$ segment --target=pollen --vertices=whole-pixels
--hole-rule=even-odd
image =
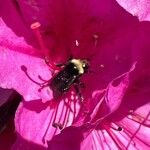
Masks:
[[[79,44],[78,40],[75,40],[75,44],[78,48]]]
[[[98,42],[99,36],[98,34],[93,34],[94,44],[94,46],[97,46]]]
[[[104,64],[102,64],[101,63],[100,68],[104,68]]]
[[[34,22],[36,23],[32,23],[30,27],[32,29],[36,29],[40,27],[42,25],[38,22]]]

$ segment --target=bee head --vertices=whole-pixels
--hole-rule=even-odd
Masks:
[[[86,73],[89,67],[89,65],[88,61],[83,59],[84,60],[80,59],[73,59],[72,58],[71,63],[73,63],[75,67],[76,67],[79,72],[80,75]]]

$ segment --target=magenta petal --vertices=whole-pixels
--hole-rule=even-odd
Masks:
[[[85,138],[82,142],[80,146],[80,150],[85,150],[86,148],[87,150],[91,150],[91,149],[95,148],[93,147],[93,142],[95,142],[95,140],[93,139],[93,136],[92,133],[88,135],[88,137]],[[98,147],[100,147],[100,145]],[[94,140],[94,141],[93,141]]]
[[[150,103],[146,105],[141,107],[134,111],[130,113],[127,117],[117,123],[121,126],[122,126],[123,130],[123,136],[121,140],[124,140],[124,144],[129,148],[136,147],[140,149],[149,149],[150,145],[150,137],[149,139],[150,131]],[[125,139],[126,136],[126,141]],[[118,134],[117,136],[119,136]]]
[[[82,130],[79,129],[81,128],[73,127],[67,127],[69,128],[65,128],[59,135],[57,135],[49,142],[48,147],[49,150],[80,150],[80,146],[81,142],[83,139]]]
[[[57,127],[64,128],[71,125],[73,121],[74,117],[76,117],[78,113],[79,109],[78,104],[74,104],[74,102],[73,101],[68,103],[66,100],[62,101],[56,106],[49,102],[44,103],[39,99],[38,101],[22,102],[19,107],[16,113],[15,122],[16,130],[19,134],[18,139],[21,137],[28,141],[47,147],[47,141],[50,141],[55,135],[59,134],[61,130],[55,127]],[[67,107],[70,106],[69,108]]]
[[[25,100],[39,99],[41,98],[45,100],[50,100],[52,96],[52,94],[49,88],[45,88],[39,92],[40,86],[29,79],[29,78],[22,69],[22,66],[25,66],[27,69],[27,71],[31,78],[35,80],[36,82],[43,83],[38,77],[39,76],[40,76],[46,80],[48,80],[51,78],[51,74],[48,67],[45,63],[44,60],[30,55],[26,55],[17,51],[14,51],[14,46],[20,47],[20,49],[24,47],[25,49],[29,51],[29,54],[35,52],[36,50],[30,46],[26,44],[23,38],[19,37],[16,36],[11,29],[7,27],[5,23],[0,18],[0,59],[1,63],[0,72],[1,72],[0,77],[0,86],[4,88],[14,89],[23,96],[24,96]],[[7,35],[9,35],[9,39],[8,37]]]
[[[85,138],[81,145],[81,149],[92,149],[97,150],[98,147],[100,147],[100,149],[124,149],[135,150],[140,149],[149,150],[150,144],[150,137],[149,139],[150,131],[150,103],[139,108],[135,111],[131,111],[128,115],[119,121],[114,121],[112,117],[112,120],[109,124],[105,123],[107,122],[101,123],[101,127],[100,129],[96,129],[91,132],[87,138]],[[121,111],[118,113],[122,113]],[[120,127],[120,129],[117,128]]]
[[[105,98],[106,104],[109,109],[109,110],[111,113],[115,111],[120,105],[122,101],[127,89],[129,86],[130,78],[129,80],[131,72],[135,70],[136,64],[137,63],[134,63],[130,70],[128,71],[130,72],[124,73],[124,74],[120,76],[115,79],[109,84],[108,89],[106,92]]]
[[[50,107],[47,105],[45,109],[44,103],[42,107],[42,102],[39,100],[38,100],[43,110],[37,110],[37,112],[33,110],[27,110],[29,109],[24,106],[25,104],[26,106],[26,102],[20,104],[20,105],[16,113],[15,124],[16,130],[18,133],[19,134],[18,139],[19,141],[19,138],[23,138],[28,141],[36,143],[40,145],[46,146],[46,145],[45,141],[50,139],[53,135],[55,131],[51,124],[51,130],[49,130],[49,123],[51,122],[51,118],[53,114],[53,110],[50,110]]]
[[[99,148],[110,149],[124,149],[129,148],[133,149],[139,145],[147,150],[149,139],[145,140],[143,143],[145,135],[149,134],[149,112],[147,113],[149,106],[139,112],[137,111],[139,107],[146,104],[149,99],[149,84],[145,85],[145,81],[148,81],[149,75],[149,33],[149,23],[139,23],[137,18],[125,11],[114,1],[101,1],[97,0],[84,2],[85,1],[62,1],[58,0],[54,1],[16,1],[10,2],[6,0],[1,7],[2,18],[0,21],[0,59],[1,63],[0,72],[0,86],[6,88],[12,88],[16,90],[23,96],[26,101],[21,103],[16,113],[15,123],[18,136],[16,147],[21,141],[23,147],[24,144],[33,144],[56,149],[62,148],[70,150],[73,145],[76,150],[80,148],[82,138],[82,134],[79,129],[81,125],[87,134],[91,133],[83,142],[82,149],[95,149]],[[46,44],[47,48],[63,59],[72,55],[78,58],[92,58],[90,69],[96,73],[84,76],[83,81],[87,87],[82,91],[85,98],[86,107],[80,109],[80,105],[76,105],[75,98],[69,93],[67,98],[62,100],[57,106],[53,107],[48,100],[52,99],[52,93],[48,87],[39,92],[40,85],[32,81],[25,73],[26,70],[30,77],[36,81],[42,83],[39,76],[46,80],[51,79],[51,74],[42,57],[30,44],[35,42],[31,39],[32,35],[25,34],[25,31],[28,31],[30,23],[37,20],[42,24],[41,30],[43,39]],[[149,3],[140,5],[135,1],[131,1],[131,13],[139,17],[139,20],[149,20]],[[133,73],[133,77],[129,77],[130,72],[135,68],[129,69],[135,60],[139,66]],[[73,124],[79,126],[75,128],[71,127],[65,129],[61,132],[58,128],[64,128]],[[142,88],[142,92],[134,97],[132,91],[138,91]],[[141,76],[143,80],[140,84],[136,82]],[[16,17],[15,23],[10,19]],[[7,7],[11,13],[7,14]],[[43,99],[48,102],[43,104]],[[134,85],[137,88],[129,88]],[[19,26],[14,24],[19,22]],[[147,79],[143,78],[147,74]],[[87,143],[89,143],[89,147],[86,147]],[[72,135],[76,141],[73,141]],[[142,7],[142,11],[138,10]],[[98,124],[94,123],[98,120]]]
[[[103,120],[105,118],[110,115],[117,110],[122,102],[131,81],[130,82],[130,77],[133,71],[134,72],[136,68],[136,63],[134,63],[129,71],[119,76],[110,82],[108,86],[105,90],[98,91],[93,92],[93,102],[92,100],[90,101],[91,105],[87,106],[87,109],[85,108],[83,108],[83,110],[79,116],[79,117],[75,123],[77,126],[81,125],[81,121],[83,123],[90,122],[90,124],[95,122]],[[84,117],[83,113],[84,115],[83,111],[86,111],[88,111],[87,112],[87,116],[85,115]],[[84,118],[85,117],[85,120]]]
[[[20,136],[18,134],[18,137],[14,144],[11,146],[11,150],[15,150],[17,149],[21,150],[19,149],[24,150],[34,150],[32,149],[39,150],[46,150],[46,148],[45,147],[32,142],[24,139]]]
[[[150,132],[150,112],[149,107],[150,109],[150,102],[149,104],[145,104],[145,105],[139,108],[134,111],[131,110],[127,116],[121,120],[115,123],[117,124],[117,125],[122,127],[122,131],[118,132],[119,131],[112,130],[109,132],[119,146],[122,147],[122,146],[127,148],[130,149],[134,149],[138,148],[139,149],[143,149],[148,150],[150,146],[150,140],[149,136]]]
[[[150,21],[150,1],[148,0],[116,0],[121,6],[134,16],[137,16],[138,17],[140,21]]]
[[[23,1],[18,1],[16,2],[21,11],[20,13],[23,15],[23,18],[28,25],[32,24],[33,22],[38,21],[42,24],[42,26],[47,25],[50,23],[48,22],[52,19],[49,19],[49,15],[48,15],[51,10],[50,6],[52,5],[50,4],[54,2],[52,1],[44,0],[46,1],[38,0],[31,1],[21,0]]]

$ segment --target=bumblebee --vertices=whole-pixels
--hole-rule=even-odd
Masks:
[[[88,71],[89,65],[88,61],[84,59],[71,59],[64,65],[63,65],[61,70],[55,75],[54,76],[51,81],[49,86],[50,86],[51,90],[52,88],[54,98],[56,99],[63,95],[65,93],[73,86],[75,87],[77,93],[81,99],[83,99],[80,92],[79,87],[80,83],[81,85],[80,78],[80,77]]]

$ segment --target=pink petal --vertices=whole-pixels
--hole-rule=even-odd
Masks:
[[[59,134],[61,130],[59,128],[57,129],[53,127],[53,124],[56,123],[62,124],[62,128],[64,128],[71,125],[74,119],[77,115],[80,107],[78,107],[78,103],[73,102],[75,101],[70,102],[66,100],[60,102],[58,106],[48,102],[44,103],[43,104],[41,100],[37,100],[39,101],[22,102],[19,107],[16,113],[15,123],[16,127],[16,131],[19,133],[18,140],[21,136],[22,137],[27,140],[43,146],[47,147],[47,141],[50,141],[55,135]]]
[[[24,150],[28,150],[26,149],[31,150],[33,149],[38,150],[45,150],[46,148],[42,146],[35,143],[33,143],[30,141],[26,140],[20,136],[18,134],[18,137],[14,144],[11,146],[11,150],[16,150],[18,148]]]
[[[97,72],[96,75],[89,75],[86,80],[88,88],[84,92],[86,97],[89,98],[92,96],[92,92],[100,88],[104,89],[110,81],[112,81],[114,78],[127,71],[133,62],[129,61],[132,59],[129,54],[131,53],[130,49],[130,45],[132,45],[132,39],[135,37],[134,34],[137,28],[137,21],[125,12],[122,13],[125,15],[118,15],[118,13],[111,14],[113,13],[108,12],[113,9],[116,13],[118,11],[122,12],[122,10],[114,3],[109,4],[108,2],[103,2],[100,6],[98,1],[90,2],[86,4],[87,6],[81,11],[85,12],[83,13],[79,11],[79,17],[73,13],[78,12],[79,8],[83,6],[82,2],[71,3],[72,7],[73,6],[72,10],[69,9],[67,4],[61,6],[58,0],[57,2],[52,2],[52,8],[49,17],[56,16],[51,21],[48,26],[42,28],[44,31],[43,36],[47,46],[49,50],[53,50],[59,57],[64,58],[72,53],[75,57],[79,57],[90,58],[94,53],[93,61],[91,64],[91,68]],[[21,64],[26,66],[31,77],[36,81],[41,82],[36,76],[40,75],[45,79],[50,79],[51,75],[44,63],[41,59],[36,59],[37,63],[31,56],[31,58],[21,54],[18,55],[16,51],[25,53],[29,52],[28,55],[36,55],[37,51],[27,44],[25,42],[23,39],[18,37],[11,32],[3,22],[1,24],[2,33],[1,38],[2,42],[2,48],[6,48],[11,50],[15,50],[15,52],[6,54],[8,58],[14,57],[15,55],[17,62],[13,65],[12,63],[13,68],[9,68],[8,64],[15,62],[11,60],[4,61],[4,51],[1,51],[3,65],[8,68],[9,72],[5,69],[7,71],[5,72],[2,66],[3,71],[3,75],[1,80],[3,81],[1,86],[7,88],[13,88],[17,90],[22,96],[23,94],[25,100],[33,100],[41,98],[46,100],[51,99],[51,91],[47,92],[47,88],[38,93],[38,86],[32,82],[27,77],[24,79],[23,73],[20,68]],[[29,4],[24,1],[17,4],[23,9],[22,11],[17,13],[16,8],[13,3],[9,2],[8,6],[4,1],[3,5],[11,8],[12,14],[15,13],[17,20],[23,23],[23,20],[19,20],[19,14],[17,14],[22,12],[25,16],[28,14],[32,13],[33,4]],[[13,31],[18,34],[22,28],[18,27],[19,31],[7,18],[11,18],[11,16],[7,16],[5,12],[7,10],[3,8],[2,13],[3,19],[6,20],[7,24],[12,27]],[[64,21],[60,18],[67,17],[61,13],[61,10],[71,11],[72,17],[68,19],[67,28],[63,25]],[[12,81],[12,76],[19,83],[24,81],[24,86],[22,90],[17,83],[9,82],[4,83],[9,73],[10,77],[6,80]],[[28,41],[32,36],[31,31],[28,26],[27,31],[30,31],[29,39],[25,36],[23,37]],[[96,33],[97,36],[102,35],[98,40],[92,38]],[[11,73],[10,69],[15,69],[16,73],[15,77]],[[77,39],[78,43],[79,41],[80,47],[77,47],[75,43]],[[25,11],[26,7],[30,8],[31,5],[31,11]],[[41,18],[47,14],[42,14],[38,16]],[[10,40],[6,39],[6,38],[9,33]],[[25,64],[25,60],[28,63],[30,58],[30,64]],[[97,82],[101,83],[101,85],[97,87]],[[108,14],[108,20],[104,18]],[[30,43],[36,43],[32,39]],[[30,70],[31,66],[36,70]],[[89,80],[88,78],[93,78],[93,81]],[[78,22],[78,25],[74,24],[74,22]],[[18,44],[22,45],[18,49]],[[41,8],[43,9],[46,7],[45,5]],[[24,25],[22,31],[24,34]],[[115,44],[111,44],[111,39],[112,41]],[[43,5],[41,2],[39,6]],[[21,59],[23,55],[25,58]],[[50,28],[53,32],[49,31]],[[99,65],[104,67],[100,68]],[[74,20],[70,19],[74,17]],[[59,25],[57,27],[55,23]],[[70,50],[68,52],[68,46]],[[83,15],[85,13],[88,15]],[[22,51],[22,46],[24,48]],[[101,18],[100,20],[97,18]],[[126,25],[126,29],[124,28]],[[127,56],[126,58],[123,56]],[[5,62],[7,63],[5,66]]]
[[[92,149],[96,150],[97,148],[102,149],[129,149],[134,150],[141,149],[148,150],[150,146],[150,140],[149,136],[150,132],[150,113],[149,109],[150,107],[150,103],[139,108],[135,111],[130,114],[121,120],[117,122],[115,121],[111,121],[110,124],[105,123],[107,122],[102,123],[100,129],[96,129],[91,132],[87,138],[85,138],[81,145],[81,149]],[[122,129],[120,132],[117,127],[121,127]],[[118,112],[121,113],[121,112],[122,111]]]
[[[117,0],[118,3],[125,9],[134,16],[137,16],[140,21],[150,21],[150,1],[148,0]]]
[[[22,69],[22,66],[25,66],[30,77],[37,82],[42,83],[44,82],[38,78],[38,74],[39,75],[46,80],[48,80],[51,78],[51,74],[48,68],[43,59],[42,59],[21,53],[17,52],[16,49],[17,48],[24,51],[24,49],[29,51],[29,55],[37,51],[30,46],[26,44],[23,38],[19,37],[16,36],[11,29],[7,27],[3,20],[0,20],[0,59],[1,63],[0,72],[1,72],[0,77],[0,83],[1,87],[11,89],[11,88],[15,89],[19,93],[27,100],[37,99],[41,98],[45,100],[50,100],[52,96],[51,92],[49,88],[45,88],[40,92],[37,90],[40,89],[40,86],[29,79],[29,78]],[[9,39],[8,37],[7,35],[9,35]]]
[[[80,148],[80,144],[83,139],[82,130],[82,129],[74,127],[67,127],[69,128],[65,128],[60,134],[56,136],[49,142],[48,149],[51,150],[61,150],[59,149],[66,150],[79,150]]]
[[[130,70],[126,73],[125,73],[122,75],[113,80],[108,86],[108,89],[106,93],[105,98],[106,104],[110,112],[111,113],[118,109],[118,108],[120,105],[124,96],[129,85],[130,79],[129,80],[131,73],[135,70],[136,66],[136,63],[134,63]]]
[[[118,109],[123,100],[124,95],[125,95],[128,88],[129,87],[130,79],[131,74],[135,71],[136,65],[136,63],[134,63],[130,70],[127,72],[116,78],[109,83],[108,87],[104,90],[99,92],[100,93],[93,92],[93,101],[88,102],[93,104],[90,105],[90,103],[88,107],[88,105],[83,107],[83,111],[80,112],[75,122],[74,120],[74,125],[79,126],[87,122],[90,124],[91,124],[98,121],[98,120],[100,121],[102,120],[111,114]],[[85,115],[83,115],[85,110]]]
[[[81,58],[92,58],[91,64],[90,68],[97,73],[86,75],[81,80],[85,83],[86,87],[83,91],[83,95],[87,105],[86,109],[82,109],[78,106],[77,112],[72,112],[68,119],[71,120],[66,126],[72,125],[74,114],[78,113],[80,108],[80,115],[75,115],[76,117],[75,123],[79,121],[78,126],[86,124],[87,120],[82,115],[92,111],[98,103],[100,105],[104,100],[105,90],[108,86],[108,95],[109,101],[107,101],[108,108],[111,109],[107,112],[112,112],[118,110],[123,113],[119,106],[123,99],[125,93],[129,84],[128,80],[122,80],[118,86],[114,87],[112,83],[117,77],[129,71],[130,68],[135,61],[140,64],[138,69],[142,69],[146,72],[149,65],[149,59],[144,59],[149,57],[149,34],[148,30],[149,24],[140,24],[137,19],[126,12],[114,1],[88,1],[86,4],[81,1],[72,1],[69,3],[61,3],[59,1],[52,1],[50,5],[44,5],[41,9],[46,8],[46,13],[42,13],[37,6],[37,1],[35,1],[36,7],[34,12],[33,1],[30,6],[29,2],[23,1],[18,3],[22,13],[19,12],[16,16],[18,21],[19,21],[18,14],[23,15],[28,25],[31,23],[34,17],[38,18],[44,25],[42,28],[44,40],[48,49],[53,50],[54,54],[58,55],[55,60],[65,60],[72,53],[74,57]],[[2,20],[1,23],[2,33],[1,37],[2,42],[0,57],[0,61],[4,63],[1,71],[2,73],[0,82],[2,87],[15,89],[24,96],[25,100],[36,100],[38,101],[23,102],[20,106],[16,115],[16,129],[19,135],[18,137],[18,141],[27,140],[46,147],[51,145],[50,139],[53,137],[55,130],[52,126],[53,113],[57,109],[51,109],[49,102],[43,103],[41,99],[47,100],[52,98],[52,93],[46,88],[39,93],[38,90],[39,86],[30,80],[21,69],[22,64],[26,67],[29,74],[36,81],[40,82],[38,74],[47,80],[51,78],[51,74],[45,64],[43,60],[40,59],[43,55],[38,53],[32,46],[27,44],[23,39],[15,35],[6,25]],[[13,26],[13,22],[9,20],[10,16],[4,13],[7,9],[3,9],[3,20],[9,25],[18,36],[21,30],[20,25],[18,28]],[[60,109],[58,109],[58,117],[63,121],[65,114],[67,107],[63,110],[64,101],[62,100],[60,104]],[[112,143],[112,147],[116,149],[117,145],[108,132],[110,132],[110,127],[105,132],[106,136],[102,141],[106,139]],[[66,137],[74,132],[71,130],[67,134],[65,128],[61,135],[58,129],[56,132],[58,139],[63,140],[61,137]],[[101,114],[97,114],[98,109],[95,109],[94,119],[100,118],[105,114],[103,109],[99,109]],[[24,36],[25,40],[31,44],[35,43],[27,33],[28,36]],[[120,120],[120,117],[113,117],[113,114],[108,120],[104,120],[104,123],[113,118]],[[134,103],[134,109],[142,105]],[[14,6],[13,3],[9,3],[8,8]],[[134,77],[141,76],[140,71],[137,71],[138,75]],[[130,107],[126,107],[127,108],[125,112],[130,110]],[[38,15],[36,15],[36,10],[40,11]],[[6,61],[5,56],[11,59]],[[22,35],[26,35],[23,29]],[[103,128],[108,126],[107,122]],[[100,142],[94,139],[93,142]],[[99,126],[103,126],[102,121]],[[48,8],[51,11],[47,13]],[[34,56],[38,56],[40,58],[32,57]],[[55,137],[54,139],[54,148],[55,146]],[[20,43],[22,46],[17,47]],[[16,79],[17,83],[12,80]],[[127,114],[123,115],[124,119]],[[19,83],[25,83],[21,85],[21,87]],[[130,106],[132,101],[128,103]],[[143,105],[148,101],[144,101]],[[60,112],[64,110],[64,114]],[[106,141],[106,143],[104,147],[108,145]],[[7,40],[7,35],[10,35]],[[29,13],[31,15],[28,19]],[[20,22],[23,23],[22,18]],[[89,130],[86,127],[85,130]],[[20,52],[25,54],[18,53]]]
[[[150,103],[148,104],[143,106],[130,113],[129,114],[128,116],[116,123],[124,129],[120,132],[120,133],[116,131],[113,131],[112,136],[116,139],[120,139],[120,141],[126,148],[133,149],[149,149],[150,145],[149,143],[150,143],[149,135],[150,133],[150,113],[149,109],[150,107]],[[118,141],[117,143],[119,143],[119,140]]]

